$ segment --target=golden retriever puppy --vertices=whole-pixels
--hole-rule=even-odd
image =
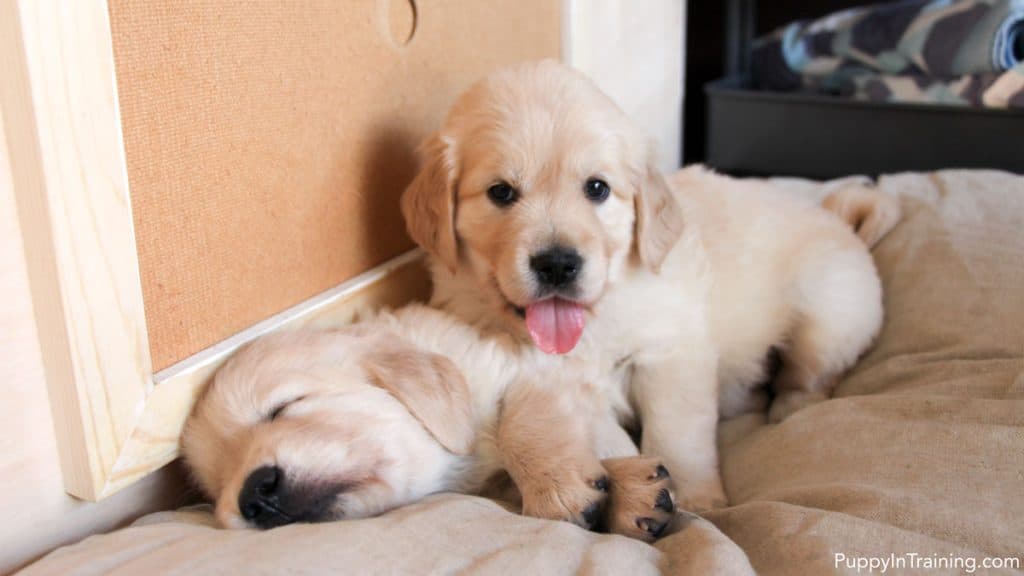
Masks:
[[[182,439],[183,454],[202,490],[215,502],[216,516],[225,527],[270,527],[292,523],[368,517],[441,491],[477,493],[494,486],[505,470],[520,492],[523,513],[539,517],[568,520],[587,528],[597,527],[649,541],[661,534],[675,513],[667,471],[655,458],[640,458],[603,398],[590,378],[604,376],[584,367],[520,358],[520,348],[506,336],[482,340],[474,329],[435,309],[415,305],[336,331],[278,333],[261,338],[236,354],[218,371],[188,420]],[[526,373],[526,366],[539,370],[537,377]]]
[[[642,453],[660,456],[672,474],[683,506],[698,511],[727,503],[718,471],[715,435],[717,418],[762,407],[753,389],[767,378],[766,359],[773,348],[781,351],[783,365],[774,383],[776,395],[769,417],[777,422],[804,405],[827,397],[835,377],[852,365],[873,340],[882,322],[881,285],[866,245],[836,215],[767,184],[734,180],[695,166],[666,177],[656,169],[653,149],[612,101],[581,74],[552,60],[499,71],[474,85],[456,101],[441,129],[422,145],[422,168],[401,199],[410,236],[429,253],[434,284],[433,304],[474,324],[483,334],[505,333],[524,346],[613,372],[602,392],[622,422],[642,428]],[[834,211],[860,228],[867,240],[878,240],[898,218],[897,205],[869,189],[837,190]]]

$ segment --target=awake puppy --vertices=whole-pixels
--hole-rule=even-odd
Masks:
[[[763,408],[767,400],[752,390],[766,379],[765,361],[771,349],[781,350],[782,362],[769,417],[776,423],[805,404],[827,398],[835,380],[870,345],[882,322],[881,286],[866,244],[837,215],[857,225],[865,241],[878,241],[898,219],[898,206],[866,187],[837,191],[830,203],[836,214],[780,192],[772,185],[728,179],[696,166],[666,178],[656,169],[653,149],[611,100],[581,74],[552,60],[499,71],[473,86],[456,101],[440,131],[423,143],[423,168],[401,198],[410,236],[429,253],[435,289],[432,303],[475,325],[484,334],[505,333],[523,345],[606,371],[604,395],[621,421],[642,429],[642,453],[660,455],[671,472],[684,507],[698,511],[727,503],[718,472],[715,434],[718,417]]]
[[[237,353],[218,372],[192,412],[182,437],[183,454],[201,488],[216,503],[216,516],[223,526],[269,528],[289,523],[358,518],[375,515],[440,491],[479,493],[494,486],[506,469],[521,494],[523,513],[533,516],[568,520],[586,528],[601,527],[612,532],[650,541],[662,533],[675,514],[667,472],[657,459],[635,457],[636,452],[591,378],[603,376],[583,366],[547,361],[541,355],[524,362],[519,346],[505,336],[482,340],[476,331],[441,311],[414,305],[332,332],[286,332],[263,337]]]

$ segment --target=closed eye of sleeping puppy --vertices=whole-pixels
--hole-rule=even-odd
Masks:
[[[215,502],[216,517],[223,526],[269,528],[296,522],[314,522],[372,516],[443,490],[479,494],[508,472],[521,496],[522,511],[527,515],[571,521],[586,528],[598,528],[648,541],[662,534],[676,513],[666,470],[656,458],[640,458],[599,393],[594,371],[582,366],[555,365],[540,358],[525,363],[509,338],[481,339],[476,331],[439,310],[413,305],[394,312],[384,312],[340,330],[285,332],[263,337],[236,353],[217,373],[189,416],[182,438],[183,455],[201,489]],[[515,451],[505,451],[506,443],[515,443]]]
[[[768,414],[772,423],[829,396],[835,381],[871,345],[883,319],[881,284],[868,249],[900,219],[896,202],[863,185],[836,190],[821,207],[767,183],[732,179],[696,166],[663,176],[647,140],[612,101],[583,75],[552,60],[501,70],[477,83],[458,98],[440,129],[422,144],[422,168],[401,199],[410,236],[430,255],[434,292],[431,302],[472,324],[483,334],[502,333],[531,349],[573,362],[605,367],[614,375],[593,380],[607,385],[601,392],[621,420],[642,429],[641,452],[660,456],[672,475],[682,507],[696,512],[728,503],[719,474],[715,435],[718,418],[767,408],[766,395],[755,393],[767,376],[768,352],[778,349],[783,363],[773,384],[776,394]]]

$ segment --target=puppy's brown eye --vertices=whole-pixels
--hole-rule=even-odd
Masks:
[[[584,188],[584,192],[588,199],[595,203],[602,203],[610,196],[610,186],[604,181],[597,178],[591,178],[586,181]]]
[[[505,207],[514,203],[518,198],[518,192],[511,185],[503,181],[494,184],[488,188],[487,193],[490,200],[496,205],[500,207]]]

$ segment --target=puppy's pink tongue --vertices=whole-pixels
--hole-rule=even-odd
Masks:
[[[529,305],[526,310],[526,325],[533,341],[544,352],[550,354],[566,354],[574,348],[582,335],[585,324],[584,310],[582,306],[573,302],[556,298],[552,298]]]

